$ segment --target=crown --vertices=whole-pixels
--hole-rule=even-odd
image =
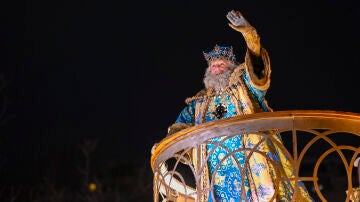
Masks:
[[[215,45],[214,49],[212,51],[208,52],[207,53],[203,52],[205,58],[208,63],[215,59],[226,59],[234,63],[236,60],[234,52],[233,54],[233,50],[232,46],[221,46]]]

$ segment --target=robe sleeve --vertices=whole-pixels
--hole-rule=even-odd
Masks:
[[[190,123],[190,124],[194,123],[194,117],[195,105],[195,101],[192,101],[181,111],[175,123]]]
[[[186,128],[190,127],[194,125],[194,117],[195,105],[195,101],[192,101],[181,111],[176,120],[175,123],[170,126],[169,126],[167,135],[170,135]]]
[[[256,96],[260,103],[261,102],[263,101],[266,93],[270,85],[270,79],[271,71],[270,60],[267,52],[265,48],[261,48],[260,56],[258,57],[251,55],[250,51],[247,51],[245,58],[245,65],[246,69],[245,74],[243,74],[244,79],[246,84],[254,95]]]

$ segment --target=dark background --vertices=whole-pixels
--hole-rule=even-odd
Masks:
[[[120,180],[129,188],[125,182],[138,180],[144,188],[142,193],[133,195],[127,201],[141,201],[140,196],[151,196],[152,187],[150,161],[151,146],[165,137],[168,126],[174,122],[179,112],[185,106],[184,99],[191,96],[203,87],[202,80],[206,65],[201,52],[211,50],[215,44],[233,46],[239,62],[243,61],[245,43],[240,33],[233,31],[227,24],[226,13],[232,9],[240,10],[261,36],[262,45],[269,51],[272,67],[272,82],[266,98],[273,110],[313,109],[345,111],[359,113],[360,109],[358,98],[359,60],[358,56],[360,7],[353,1],[348,0],[292,1],[268,0],[191,1],[187,0],[159,1],[52,1],[39,0],[22,2],[4,1],[0,5],[1,21],[1,37],[0,73],[7,85],[1,92],[2,106],[6,106],[6,113],[2,116],[0,142],[0,180],[3,187],[23,187],[21,192],[42,184],[46,178],[58,187],[80,187],[82,176],[77,168],[84,166],[84,157],[80,149],[86,140],[97,144],[91,155],[91,178]]]

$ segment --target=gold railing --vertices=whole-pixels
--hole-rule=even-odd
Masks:
[[[212,187],[204,187],[202,182],[204,165],[207,160],[201,154],[197,154],[197,163],[190,162],[188,155],[189,151],[196,151],[209,140],[219,137],[247,134],[263,135],[262,138],[270,138],[264,131],[276,130],[280,133],[285,145],[278,145],[289,157],[294,169],[294,178],[286,180],[301,181],[312,188],[312,197],[322,201],[339,200],[323,193],[322,178],[328,179],[343,179],[344,183],[343,188],[344,197],[341,201],[358,201],[359,190],[354,184],[358,183],[355,177],[360,171],[360,167],[354,170],[354,163],[360,152],[360,114],[345,112],[329,111],[299,110],[293,111],[266,112],[229,118],[206,123],[186,129],[165,138],[153,148],[151,159],[151,165],[154,175],[153,187],[154,193],[154,202],[163,201],[203,201],[204,194],[212,190]],[[324,167],[333,169],[342,167],[342,173],[336,172],[327,173],[320,169]],[[296,201],[296,193],[300,192],[296,190],[292,201]],[[277,191],[272,198],[276,199]],[[254,147],[251,152],[256,152]],[[326,164],[330,158],[330,164]],[[339,182],[337,186],[343,186]]]

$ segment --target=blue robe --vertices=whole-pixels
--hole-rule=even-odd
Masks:
[[[262,201],[269,201],[273,196],[275,192],[274,186],[275,180],[275,168],[260,154],[254,153],[250,159],[247,167],[245,167],[246,152],[241,148],[251,148],[259,142],[264,137],[254,134],[248,134],[229,137],[221,137],[215,138],[206,143],[206,150],[210,155],[207,164],[209,178],[209,182],[213,183],[214,190],[210,192],[206,198],[210,201],[243,201]],[[231,75],[228,87],[223,92],[215,92],[211,89],[205,89],[201,91],[193,97],[187,99],[187,105],[180,113],[175,123],[185,123],[193,125],[198,125],[203,123],[225,118],[229,118],[234,116],[267,111],[272,111],[265,99],[266,92],[269,86],[270,68],[269,64],[264,64],[268,71],[267,80],[259,85],[254,79],[254,75],[251,71],[251,66],[247,57],[244,63],[237,67]],[[280,168],[281,177],[290,177],[294,176],[291,164],[287,157],[278,146],[267,139],[262,143],[257,149],[263,152],[274,161],[278,170]],[[294,192],[294,183],[284,181],[279,183],[279,189],[276,198],[277,201],[290,201]],[[312,201],[312,200],[303,184],[299,183],[302,199],[301,201]],[[278,142],[282,142],[280,135],[269,131],[269,135],[272,135]],[[221,116],[216,112],[220,104],[223,108]],[[263,50],[263,58],[268,61],[266,50]]]

